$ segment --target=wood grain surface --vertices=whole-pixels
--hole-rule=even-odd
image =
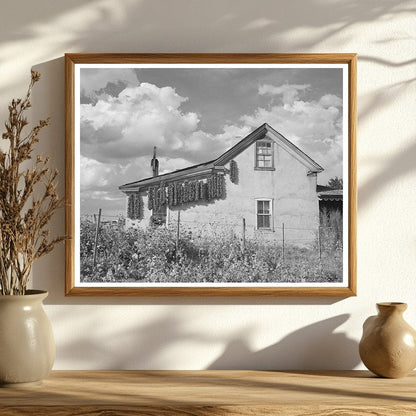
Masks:
[[[378,378],[365,371],[307,371],[303,372],[277,371],[54,371],[39,387],[0,389],[0,415],[98,415],[102,416],[117,415],[193,415],[197,416],[218,415],[258,416],[263,415],[282,415],[293,416],[330,415],[353,416],[357,415],[396,416],[416,415],[416,373],[402,379],[388,379]]]
[[[210,297],[215,296],[230,297],[243,296],[260,297],[293,296],[348,297],[357,295],[356,270],[356,191],[356,88],[357,57],[355,53],[338,53],[304,54],[299,53],[287,54],[252,53],[186,54],[171,53],[165,54],[130,54],[88,53],[82,54],[66,53],[65,58],[65,84],[66,156],[65,175],[66,235],[71,238],[66,239],[66,273],[65,296],[151,296],[156,297],[177,296],[181,297],[194,296]],[[342,287],[302,287],[294,285],[290,287],[254,287],[248,286],[204,287],[166,286],[134,287],[76,286],[75,277],[75,171],[75,100],[75,65],[80,64],[122,64],[152,63],[165,64],[179,63],[216,64],[226,63],[287,64],[348,64],[348,161],[349,181],[348,190],[349,198],[348,221],[349,236],[348,247],[348,286]]]

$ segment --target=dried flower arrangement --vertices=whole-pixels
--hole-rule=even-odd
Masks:
[[[27,109],[31,107],[30,98],[33,86],[40,78],[40,74],[32,70],[30,84],[25,98],[14,100],[10,103],[8,120],[5,124],[6,130],[1,139],[8,141],[8,149],[4,151],[0,149],[0,295],[24,295],[27,287],[33,262],[40,257],[52,251],[56,243],[65,240],[64,236],[50,238],[50,232],[45,228],[58,207],[63,206],[63,200],[58,197],[56,191],[58,171],[49,169],[49,157],[44,158],[38,155],[31,167],[26,168],[28,162],[32,157],[34,145],[39,141],[38,136],[40,131],[50,123],[50,119],[42,120],[25,135],[24,128],[28,125],[28,121],[24,114]]]

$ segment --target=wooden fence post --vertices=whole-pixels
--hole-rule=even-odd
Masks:
[[[176,241],[176,256],[175,254],[176,259],[178,258],[179,248],[180,229],[180,210],[178,210],[177,224]]]
[[[101,208],[99,208],[98,216],[98,220],[96,226],[95,236],[94,243],[93,265],[94,269],[96,265],[97,252],[97,248],[99,233],[100,224],[101,216]]]
[[[245,251],[245,240],[246,222],[244,217],[242,220],[242,244],[241,249],[243,254]]]
[[[321,227],[319,224],[318,229],[318,245],[319,255],[319,259],[321,262],[322,255],[321,238]]]

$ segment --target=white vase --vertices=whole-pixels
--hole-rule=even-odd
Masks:
[[[1,387],[21,386],[39,384],[49,373],[52,368],[55,358],[55,346],[51,323],[44,310],[42,302],[48,295],[47,291],[33,290],[28,290],[25,295],[0,295],[0,383]]]

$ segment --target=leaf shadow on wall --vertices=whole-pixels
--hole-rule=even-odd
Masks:
[[[221,344],[225,346],[223,353],[213,360],[205,369],[296,370],[316,370],[353,368],[359,364],[358,343],[343,332],[334,332],[350,318],[349,314],[338,315],[306,326],[293,332],[274,344],[256,351],[249,347],[251,335],[255,328],[251,327],[240,328],[237,334],[228,336],[218,335],[195,328],[190,329],[180,318],[167,313],[146,321],[143,325],[129,326],[128,330],[110,318],[104,329],[99,323],[98,317],[93,314],[88,322],[81,322],[79,326],[73,324],[79,311],[69,315],[60,310],[55,318],[60,322],[60,327],[71,328],[71,341],[65,343],[65,337],[58,337],[57,356],[61,366],[69,362],[76,362],[81,369],[142,369],[167,368],[172,365],[171,357],[184,348],[188,350],[186,357],[180,354],[173,365],[180,366],[183,359],[189,367],[200,361],[201,351],[205,351],[204,356],[215,355],[206,350],[206,346]],[[198,344],[199,348],[189,348],[193,344]]]
[[[38,0],[35,7],[21,7],[20,2],[10,2],[0,17],[0,48],[5,45],[4,53],[0,55],[0,64],[18,61],[20,68],[35,64],[36,57],[58,56],[65,52],[154,52],[279,52],[297,52],[320,51],[320,44],[333,37],[340,37],[340,43],[351,38],[349,30],[353,27],[414,12],[410,0],[380,0],[376,2],[353,0],[330,6],[326,1],[310,0],[306,3],[302,0],[283,1],[262,0],[260,5],[249,0],[240,1],[237,8],[232,1],[214,0],[209,2],[177,0],[174,7],[166,7],[165,0],[155,0],[151,2],[132,0],[117,2],[102,0],[55,2],[48,0]],[[0,95],[6,93],[11,84],[14,88],[21,82],[12,75],[5,83],[0,83]],[[28,53],[21,53],[28,44]]]
[[[416,167],[415,163],[416,159],[416,137],[413,144],[408,147],[401,150],[384,162],[380,168],[369,180],[359,187],[358,191],[359,205],[363,207],[369,204],[371,200],[375,198],[378,193],[390,183],[398,180],[410,172],[415,171]]]
[[[140,315],[137,316],[138,325],[125,328],[117,321],[117,317],[108,320],[104,329],[99,317],[92,314],[89,321],[81,323],[82,327],[73,327],[71,341],[66,343],[63,336],[57,339],[57,360],[63,364],[76,363],[79,369],[105,369],[114,370],[151,369],[168,367],[172,361],[170,349],[182,344],[194,342],[211,344],[215,340],[213,336],[200,331],[186,328],[182,326],[181,320],[170,313],[166,313],[140,324]],[[78,318],[76,314],[71,316],[62,312],[58,312],[56,319],[61,327],[67,320],[68,326]]]
[[[336,328],[346,322],[350,316],[349,314],[342,314],[312,324],[299,329],[284,337],[281,341],[258,351],[253,351],[250,347],[247,339],[243,337],[234,339],[228,343],[222,355],[210,364],[206,369],[277,369],[281,370],[290,369],[316,370],[353,368],[361,362],[358,352],[358,343],[341,332],[335,332]]]

